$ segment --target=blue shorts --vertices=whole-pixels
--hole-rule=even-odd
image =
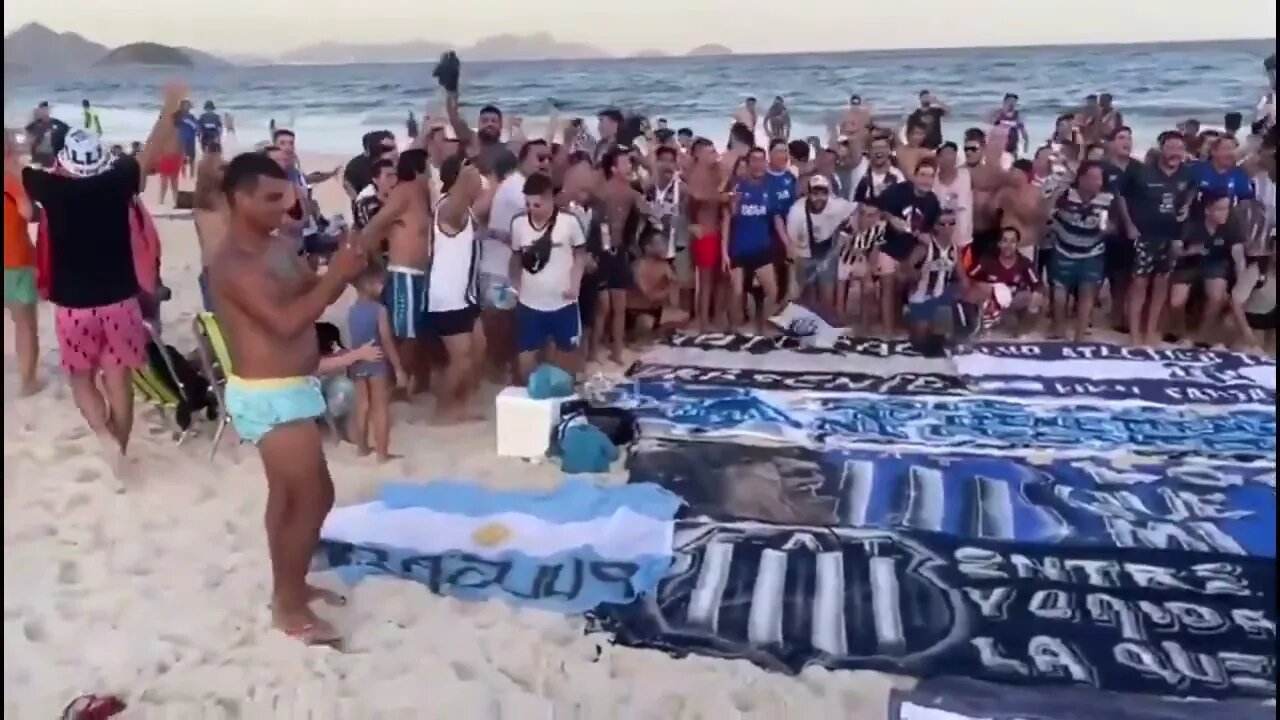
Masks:
[[[383,300],[388,312],[393,336],[399,339],[414,339],[423,334],[426,316],[428,283],[428,278],[426,272],[394,265],[388,267],[386,281],[383,294]]]
[[[953,309],[958,299],[957,292],[954,287],[947,287],[940,295],[911,301],[908,305],[907,312],[908,322],[915,324],[925,323],[933,324],[944,311],[950,313]]]
[[[518,351],[522,353],[539,351],[544,347],[548,339],[553,340],[557,348],[563,352],[570,352],[578,348],[582,329],[578,303],[573,303],[553,311],[536,310],[519,303],[516,308],[516,328]]]
[[[1064,257],[1060,251],[1054,254],[1049,273],[1049,277],[1052,284],[1070,291],[1076,291],[1087,285],[1100,285],[1104,279],[1105,271],[1105,256],[1101,254],[1092,257],[1082,258],[1072,258]]]
[[[327,406],[320,379],[311,376],[271,379],[246,379],[230,376],[225,391],[227,409],[238,435],[244,440],[256,445],[274,428],[295,422],[312,420],[324,416]]]

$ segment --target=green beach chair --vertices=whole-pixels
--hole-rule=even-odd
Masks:
[[[188,391],[159,337],[148,323],[149,346],[147,350],[147,365],[132,372],[131,379],[135,395],[157,410],[167,424],[171,422],[173,426],[173,436],[179,446],[195,433],[194,424],[196,413]]]
[[[210,451],[210,460],[215,456],[226,428],[230,423],[230,416],[226,409],[225,394],[226,380],[231,371],[231,364],[229,350],[224,336],[216,319],[212,313],[202,312],[197,315],[193,321],[193,332],[195,336],[203,373],[213,389],[218,401],[218,415],[216,421],[216,428]]]

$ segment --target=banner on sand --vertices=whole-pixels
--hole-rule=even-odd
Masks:
[[[581,478],[570,478],[553,492],[500,492],[465,483],[386,484],[381,490],[378,501],[333,509],[322,528],[320,558],[324,566],[338,569],[352,580],[369,573],[394,575],[422,583],[435,592],[475,600],[497,597],[513,602],[566,613],[581,613],[601,603],[625,603],[652,589],[669,565],[678,497],[657,486],[640,484],[606,488]]]
[[[1022,687],[946,676],[926,679],[910,690],[892,690],[888,720],[1076,720],[1101,720],[1118,717],[1122,711],[1124,720],[1206,720],[1206,713],[1234,720],[1275,720],[1275,709],[1258,700],[1248,699],[1224,699],[1210,705],[1181,699],[1103,692],[1077,686],[1047,687]]]
[[[983,398],[939,398],[845,395],[818,396],[737,388],[637,381],[616,385],[607,395],[607,401],[634,411],[646,436],[680,439],[757,438],[775,442],[837,446],[856,444],[913,445],[931,449],[960,448],[1005,452],[1037,448],[1095,452],[1119,450],[1157,454],[1194,454],[1214,458],[1263,458],[1275,455],[1276,421],[1274,409],[1223,411],[1141,405],[1119,406],[1103,403],[1042,405]]]
[[[757,520],[789,525],[844,526],[940,532],[958,537],[1058,545],[1088,545],[1204,552],[1276,558],[1276,472],[1274,464],[1235,465],[1171,459],[1125,464],[1106,458],[1058,459],[1039,464],[1012,458],[968,454],[940,455],[904,452],[755,446],[710,442],[673,442],[645,439],[638,444],[629,461],[630,481],[657,484],[680,496],[688,505],[687,516],[721,520]]]
[[[1078,684],[1109,690],[1197,697],[1272,696],[1275,691],[1276,561],[1248,556],[988,541],[926,532],[740,523],[679,522],[675,562],[655,593],[627,606],[606,606],[596,612],[601,625],[626,645],[749,660],[772,670],[795,672],[810,664],[846,669],[872,669],[922,676],[945,674],[1016,683]]]

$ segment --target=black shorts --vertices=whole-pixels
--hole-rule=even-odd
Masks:
[[[730,264],[732,269],[739,269],[748,274],[753,274],[758,270],[765,267],[773,265],[776,258],[774,250],[771,248],[754,253],[730,258]]]
[[[471,305],[457,310],[430,312],[426,313],[426,325],[430,333],[441,338],[467,334],[473,331],[476,320],[479,315],[479,306]]]
[[[620,250],[612,253],[602,253],[597,256],[597,269],[593,275],[597,290],[626,290],[632,287],[631,269],[625,251]]]
[[[1134,243],[1123,234],[1113,234],[1105,237],[1105,261],[1107,278],[1114,278],[1127,279],[1133,272],[1135,258]]]
[[[1270,312],[1264,313],[1246,313],[1246,319],[1251,329],[1264,331],[1272,331],[1276,330],[1277,316],[1277,310],[1273,308]]]

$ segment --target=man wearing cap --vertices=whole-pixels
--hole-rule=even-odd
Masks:
[[[835,303],[840,234],[855,210],[855,204],[842,198],[832,196],[830,182],[824,175],[816,174],[808,179],[807,192],[803,201],[793,204],[787,216],[788,235],[792,242],[791,254],[794,259],[794,287],[800,288],[800,297],[802,302],[813,307],[827,318],[834,318],[836,310]]]
[[[59,152],[54,172],[29,167],[22,171],[22,182],[29,198],[44,207],[48,248],[48,298],[56,308],[54,322],[62,368],[67,373],[75,402],[91,430],[97,435],[114,466],[124,459],[133,423],[131,371],[143,366],[148,338],[138,301],[140,287],[133,260],[130,215],[132,205],[161,149],[171,142],[176,131],[172,119],[187,90],[181,85],[165,87],[165,103],[138,158],[122,157],[114,161],[97,135],[81,129],[69,132]],[[101,374],[103,390],[97,385]]]

